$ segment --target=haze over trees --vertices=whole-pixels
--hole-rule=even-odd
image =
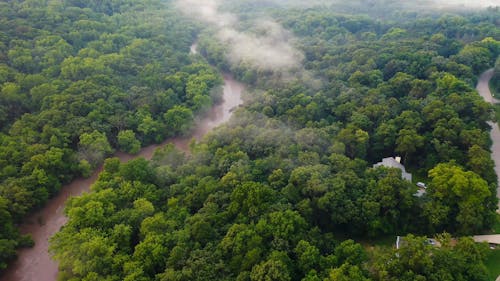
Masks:
[[[489,122],[493,110],[474,90],[477,75],[494,66],[500,53],[499,9],[443,14],[421,11],[405,11],[379,5],[372,9],[364,3],[311,6],[283,5],[282,1],[185,1],[175,2],[129,0],[120,2],[64,1],[64,5],[52,7],[43,1],[17,1],[0,6],[2,18],[0,65],[2,132],[0,136],[0,221],[5,226],[0,234],[0,256],[3,266],[15,255],[15,248],[27,243],[13,227],[29,211],[40,206],[66,182],[79,175],[86,175],[104,160],[104,170],[88,194],[71,199],[66,207],[69,223],[51,239],[51,252],[60,265],[62,280],[489,280],[484,263],[488,248],[465,237],[452,243],[449,232],[456,236],[469,235],[489,229],[495,220],[497,179],[490,155]],[[218,70],[231,72],[252,90],[243,109],[238,109],[230,121],[193,145],[188,156],[169,144],[156,152],[151,161],[139,158],[122,165],[116,157],[105,160],[116,148],[135,154],[141,146],[187,131],[198,113],[211,104],[211,91],[222,82]],[[426,195],[416,197],[417,186],[401,178],[401,170],[371,166],[382,158],[401,154],[406,168],[429,183]],[[408,234],[403,248],[367,250],[353,240]],[[293,64],[257,59],[271,48],[290,52]],[[243,50],[254,54],[240,55],[245,42],[265,42],[264,48]],[[188,56],[189,45],[198,37],[200,56]],[[442,248],[432,247],[420,236],[437,236]],[[193,23],[186,5],[205,26]],[[232,19],[226,24],[217,24],[222,19]]]

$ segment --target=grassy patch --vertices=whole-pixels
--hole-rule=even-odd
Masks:
[[[485,263],[486,266],[488,270],[490,276],[490,280],[495,281],[496,279],[500,274],[500,249],[496,249],[498,250],[494,250],[490,251],[489,255]]]

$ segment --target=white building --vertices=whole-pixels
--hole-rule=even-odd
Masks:
[[[400,169],[402,172],[402,178],[406,180],[411,182],[412,180],[412,176],[411,174],[406,172],[404,165],[401,164],[401,157],[395,157],[397,158],[392,157],[388,157],[386,158],[385,158],[380,162],[373,165],[374,168],[381,166]]]

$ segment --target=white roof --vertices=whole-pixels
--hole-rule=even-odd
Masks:
[[[477,242],[486,242],[492,244],[500,245],[500,234],[496,234],[498,235],[479,235],[473,236],[474,241]]]
[[[405,167],[394,158],[392,157],[388,157],[383,159],[382,160],[382,161],[373,165],[374,168],[377,167],[381,166],[393,168],[397,168],[401,170],[402,172],[402,178],[407,180],[410,181],[412,180],[412,176],[411,174],[406,172]]]

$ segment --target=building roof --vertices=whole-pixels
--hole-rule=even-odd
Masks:
[[[473,236],[474,241],[477,242],[486,242],[490,244],[500,245],[500,234],[496,234],[498,235],[479,235]]]
[[[402,172],[402,178],[407,180],[410,181],[412,180],[412,176],[411,173],[407,173],[404,166],[393,157],[389,157],[382,159],[382,161],[373,165],[374,169],[376,167],[382,166],[392,168],[397,168],[401,170]]]

